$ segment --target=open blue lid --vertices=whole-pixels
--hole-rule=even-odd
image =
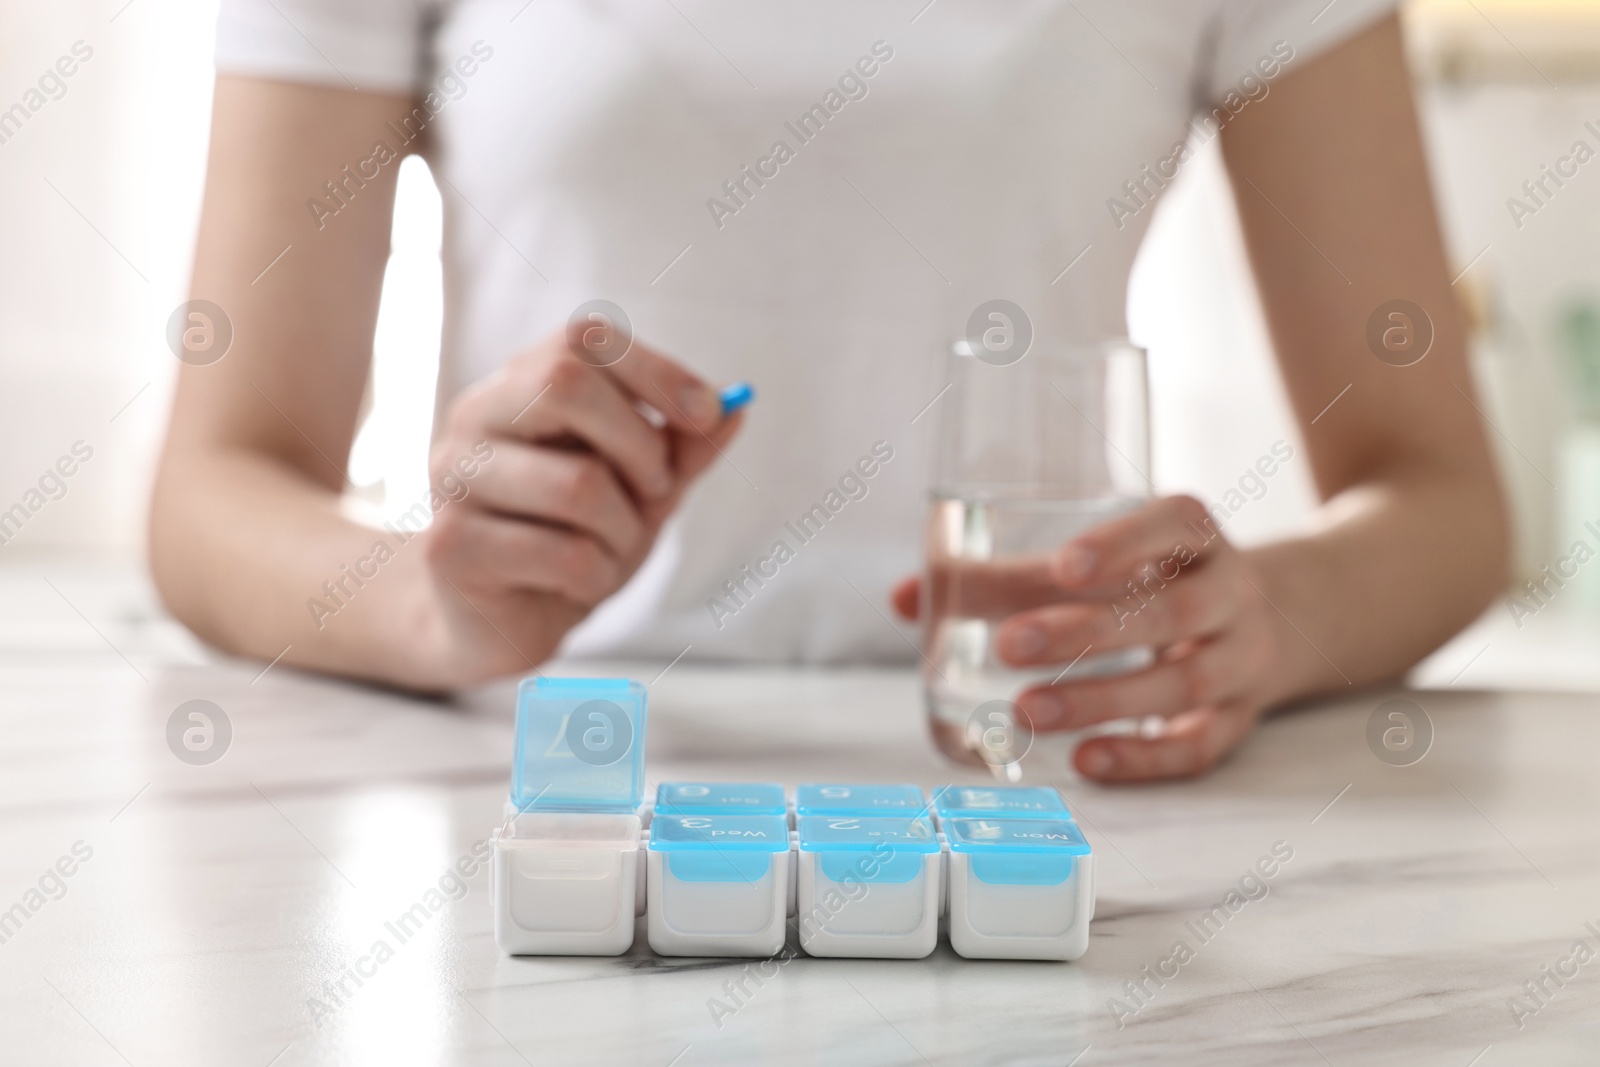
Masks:
[[[912,784],[879,785],[845,784],[802,784],[797,787],[795,807],[797,815],[893,815],[916,816],[926,812],[927,804],[920,787]]]
[[[684,815],[746,814],[786,816],[787,812],[783,786],[770,783],[663,783],[658,788],[655,804],[656,811]]]
[[[646,689],[638,682],[622,679],[526,678],[519,685],[510,799],[520,811],[634,812],[639,806],[643,796],[646,713]]]
[[[934,808],[940,819],[992,817],[1004,819],[1020,818],[1073,819],[1070,812],[1058,791],[1054,787],[978,786],[946,785],[934,790]]]
[[[934,853],[941,849],[932,823],[927,818],[898,816],[882,817],[860,816],[808,815],[797,819],[799,848],[804,851],[868,851],[886,843],[896,852]]]

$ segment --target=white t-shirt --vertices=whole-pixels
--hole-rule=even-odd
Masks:
[[[814,0],[788,3],[707,0],[222,0],[217,49],[218,71],[422,96],[432,165],[445,201],[445,314],[439,404],[565,322],[578,305],[599,297],[624,307],[637,335],[717,383],[751,380],[759,393],[744,431],[687,499],[640,573],[569,638],[567,651],[649,655],[794,661],[906,660],[915,654],[885,616],[891,582],[918,569],[935,410],[919,418],[943,386],[939,362],[979,302],[1002,296],[1026,309],[1039,337],[1089,338],[1124,335],[1128,273],[1179,142],[1208,140],[1219,116],[1241,109],[1325,49],[1393,8],[1393,0]],[[804,543],[786,526],[821,503],[832,517]],[[746,575],[781,540],[793,553],[759,586]],[[382,129],[373,136],[398,152],[410,130]],[[839,485],[865,456],[873,477]],[[390,165],[378,151],[352,168]]]

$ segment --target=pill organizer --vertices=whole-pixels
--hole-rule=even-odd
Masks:
[[[771,956],[783,948],[787,923],[791,852],[787,819],[779,815],[684,815],[665,813],[658,809],[652,819],[649,840],[646,916],[649,943],[657,954],[675,956]]]
[[[791,918],[802,950],[817,957],[920,958],[934,951],[943,930],[957,954],[971,958],[1073,960],[1084,955],[1094,911],[1094,856],[1058,791],[1047,787],[942,785],[928,796],[915,784],[809,783],[798,786],[791,807],[777,782],[661,782],[651,804],[644,803],[646,689],[626,679],[529,678],[518,686],[513,765],[503,824],[492,836],[496,942],[507,954],[619,955],[632,949],[640,916],[651,950],[669,956],[767,957],[782,952]]]
[[[535,678],[519,684],[511,787],[505,824],[493,835],[496,940],[504,952],[515,954],[619,955],[631,949],[640,905],[640,846],[646,704],[644,687],[628,680]]]
[[[941,822],[948,843],[949,933],[952,949],[968,958],[1076,960],[1086,951],[1094,900],[1094,872],[1092,851],[1074,821],[1033,818],[949,818]]]
[[[801,815],[797,818],[798,871],[796,924],[801,947],[813,956],[919,958],[930,954],[937,944],[942,872],[941,846],[931,821],[925,817]]]

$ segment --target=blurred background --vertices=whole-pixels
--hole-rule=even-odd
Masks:
[[[177,363],[165,342],[166,321],[185,296],[207,144],[215,0],[4,0],[0,83],[0,513],[26,496],[63,455],[91,456],[19,530],[0,529],[0,644],[8,650],[176,646],[201,654],[182,630],[163,618],[142,572],[146,498]],[[1581,141],[1600,151],[1600,0],[1418,0],[1405,6],[1413,71],[1458,293],[1474,327],[1474,365],[1518,526],[1518,589],[1584,541],[1600,551],[1600,473],[1600,158],[1536,201],[1522,189]],[[1130,301],[1131,333],[1152,351],[1157,487],[1218,501],[1277,439],[1295,444],[1297,457],[1228,523],[1229,534],[1248,543],[1295,527],[1314,502],[1300,443],[1276,377],[1236,229],[1228,186],[1213,143],[1168,191],[1140,260]],[[414,158],[404,164],[366,414],[352,460],[352,480],[370,504],[414,500],[424,492],[440,321],[439,198],[425,164]],[[1425,685],[1600,688],[1600,559],[1521,619],[1508,598],[1417,671]],[[29,97],[61,56],[73,56],[76,72]]]

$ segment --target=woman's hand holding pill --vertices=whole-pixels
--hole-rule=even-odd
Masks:
[[[457,462],[487,440],[494,450],[470,481],[468,494],[440,510],[427,532],[426,564],[435,581],[430,649],[454,686],[526,668],[548,657],[569,629],[628,579],[645,559],[663,523],[693,481],[737,432],[742,416],[724,417],[717,391],[672,360],[634,340],[620,360],[597,358],[591,329],[551,337],[462,393],[451,406],[430,463],[434,486],[439,492],[461,473]]]
[[[1118,676],[1072,679],[1027,688],[1015,700],[1036,731],[1080,730],[1113,720],[1159,716],[1167,721],[1159,735],[1099,736],[1080,744],[1073,761],[1084,776],[1103,781],[1131,781],[1189,776],[1206,771],[1243,740],[1266,708],[1288,695],[1294,663],[1308,651],[1269,602],[1250,554],[1238,550],[1218,532],[1202,505],[1190,496],[1158,499],[1125,516],[1103,524],[1068,542],[1048,559],[1013,561],[986,575],[981,565],[962,574],[960,615],[1005,619],[995,635],[996,655],[1010,667],[1043,670],[1101,653],[1144,646],[1155,650],[1155,661],[1149,668]],[[908,579],[895,589],[893,602],[902,616],[915,617],[923,588],[920,579]]]

